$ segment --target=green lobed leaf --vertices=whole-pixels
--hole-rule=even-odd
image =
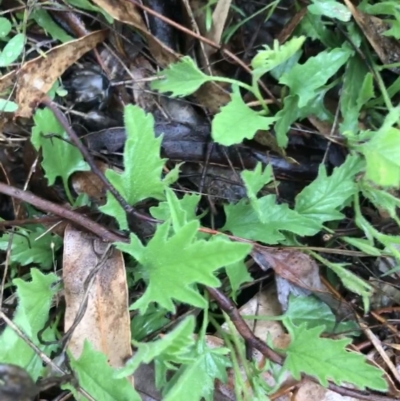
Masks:
[[[164,401],[186,401],[190,399],[192,401],[199,401],[204,399],[211,400],[214,393],[215,385],[215,380],[218,379],[223,382],[226,382],[226,370],[230,365],[229,361],[225,355],[228,349],[211,349],[202,341],[198,341],[202,345],[197,347],[197,355],[191,362],[181,367],[171,380],[171,384],[163,398]]]
[[[359,90],[367,76],[368,70],[363,61],[357,54],[349,59],[343,78],[343,85],[340,98],[340,110],[343,117],[343,121],[340,125],[341,131],[347,131],[358,132],[358,123],[359,113],[363,104],[358,102],[359,96]]]
[[[292,123],[293,123],[300,117],[301,113],[298,106],[298,95],[289,95],[284,98],[283,104],[283,108],[276,113],[277,121],[275,125],[276,136],[278,145],[282,147],[286,147],[288,143],[288,139],[287,134]]]
[[[134,342],[134,344],[137,349],[133,357],[128,360],[124,367],[114,373],[114,377],[119,378],[125,377],[134,373],[141,363],[149,363],[158,357],[162,357],[163,361],[167,361],[177,363],[189,362],[191,358],[188,359],[189,350],[193,347],[193,334],[195,326],[194,316],[188,316],[171,331],[160,339],[155,341],[143,343]]]
[[[251,282],[254,280],[250,274],[244,261],[239,261],[234,263],[226,265],[225,270],[231,286],[231,296],[235,298],[237,292],[241,285],[245,283]]]
[[[13,63],[21,54],[24,48],[25,40],[25,35],[21,33],[18,33],[8,41],[6,45],[0,55],[0,67],[6,67]]]
[[[220,283],[218,279],[214,274],[216,270],[226,265],[243,259],[250,252],[251,245],[240,243],[235,243],[220,239],[211,241],[199,240],[195,239],[199,226],[198,221],[191,221],[184,226],[176,230],[174,235],[169,238],[170,224],[166,222],[158,227],[153,237],[145,247],[139,245],[135,235],[131,233],[131,244],[118,244],[119,249],[130,254],[138,260],[148,274],[149,282],[144,294],[132,306],[144,314],[150,302],[156,302],[162,307],[170,311],[175,311],[174,300],[202,308],[206,307],[206,302],[195,286],[201,284],[216,288]]]
[[[179,203],[179,207],[186,216],[186,221],[197,220],[196,211],[197,206],[202,196],[195,194],[184,194],[184,196],[180,199],[176,197],[177,202]],[[153,217],[162,221],[170,219],[170,202],[164,201],[166,202],[161,202],[156,206],[150,208],[150,212]]]
[[[383,372],[378,368],[367,363],[365,358],[362,354],[351,352],[346,350],[346,346],[350,344],[351,340],[347,338],[338,340],[334,340],[320,337],[323,331],[323,327],[319,327],[307,328],[305,323],[295,326],[289,319],[284,323],[291,337],[291,342],[289,346],[286,350],[287,355],[284,364],[284,368],[288,369],[296,380],[300,379],[302,372],[315,377],[321,385],[327,387],[329,379],[338,385],[342,385],[346,383],[351,384],[362,390],[368,388],[380,391],[387,391],[387,384],[383,377]]]
[[[265,73],[288,61],[294,54],[300,50],[306,38],[304,35],[299,37],[294,37],[289,40],[280,46],[278,41],[274,39],[273,49],[266,45],[264,45],[264,50],[259,50],[256,55],[251,61],[251,65],[254,71],[253,74],[258,78],[262,76]]]
[[[105,175],[121,195],[130,205],[134,205],[138,202],[147,198],[154,198],[160,200],[164,199],[164,191],[166,185],[162,178],[162,172],[165,162],[160,156],[162,136],[156,138],[154,132],[154,117],[150,114],[146,114],[139,106],[127,105],[124,114],[127,137],[125,144],[123,156],[124,164],[124,169],[123,173],[119,173],[113,170],[107,170]],[[107,203],[99,209],[104,213],[115,217],[119,224],[121,229],[128,229],[126,215],[124,211],[113,195],[107,192]]]
[[[18,306],[13,318],[13,322],[30,338],[32,342],[44,352],[50,354],[56,347],[41,344],[37,336],[38,332],[43,329],[48,320],[52,299],[57,290],[54,285],[59,278],[53,273],[45,275],[36,269],[31,269],[32,281],[28,282],[18,279],[14,279],[13,282],[17,287]],[[0,359],[2,363],[13,363],[26,369],[35,380],[41,375],[43,366],[42,361],[32,348],[27,345],[8,325],[0,335]],[[52,341],[56,340],[54,332],[49,329],[43,334],[43,338],[47,341]]]
[[[273,180],[272,167],[271,165],[267,165],[262,172],[262,163],[259,162],[253,171],[249,170],[244,170],[241,174],[241,176],[245,185],[247,193],[249,199],[254,201],[258,199],[256,196],[263,187],[268,184]]]
[[[53,258],[54,252],[60,248],[62,244],[62,238],[47,232],[45,235],[45,229],[38,229],[35,231],[30,231],[23,229],[18,229],[18,231],[12,235],[11,246],[11,262],[18,263],[23,266],[33,263],[40,265],[43,269],[47,269],[51,267],[53,263]],[[0,239],[0,250],[7,250],[10,238],[10,234],[4,233]]]
[[[188,56],[184,56],[176,63],[172,64],[167,68],[165,69],[159,74],[162,78],[151,83],[151,88],[162,93],[171,92],[171,97],[183,97],[194,93],[203,84],[208,81],[212,80],[212,78],[200,71],[194,61]]]
[[[141,401],[141,397],[135,390],[131,383],[125,378],[118,378],[114,376],[115,369],[110,366],[107,361],[107,357],[102,353],[94,350],[88,340],[85,340],[82,352],[78,360],[71,357],[69,362],[71,367],[79,382],[79,386],[91,395],[95,400],[110,401]],[[79,395],[70,385],[68,388],[74,392],[77,400],[82,401],[87,399]]]
[[[225,146],[230,146],[234,144],[240,143],[245,139],[252,139],[258,130],[267,130],[272,123],[276,121],[276,117],[265,117],[248,107],[244,102],[240,94],[238,86],[233,85],[231,99],[225,106],[221,107],[220,112],[214,116],[212,123],[212,137],[214,141]]]
[[[377,209],[387,211],[390,217],[396,221],[400,226],[400,222],[397,213],[398,208],[400,208],[400,199],[390,193],[390,192],[382,190],[371,185],[364,180],[359,182],[359,187],[363,195],[372,202]]]
[[[262,172],[262,164],[258,162],[254,170],[255,171],[245,170],[241,173],[241,177],[245,185],[247,194],[254,209],[260,214],[262,213],[259,209],[259,203],[257,197],[258,192],[266,185],[271,182],[273,178],[271,165],[267,165]]]
[[[327,266],[336,273],[346,288],[362,297],[366,314],[369,310],[369,300],[373,293],[373,289],[371,285],[350,271],[348,268],[346,269],[347,264],[343,263],[328,263]]]
[[[230,204],[225,206],[226,222],[222,230],[231,232],[236,236],[269,244],[277,244],[286,238],[280,231],[289,231],[301,236],[313,235],[320,230],[320,224],[307,216],[303,216],[296,211],[289,208],[287,204],[276,204],[276,197],[273,195],[268,195],[257,200],[259,204],[257,210],[263,212],[259,215],[257,212],[246,200],[242,200],[235,204]]]
[[[382,252],[374,246],[373,246],[369,240],[364,239],[360,238],[348,237],[344,236],[346,237],[341,237],[342,240],[351,245],[357,248],[363,252],[368,255],[375,256],[381,256]]]
[[[343,215],[338,211],[345,206],[345,202],[356,192],[356,186],[354,178],[359,172],[362,166],[362,160],[357,156],[348,156],[343,164],[339,167],[335,168],[331,176],[327,176],[325,166],[321,165],[319,171],[318,177],[312,183],[306,187],[296,196],[295,203],[295,210],[303,216],[306,216],[322,224],[327,221],[343,219]]]
[[[287,85],[290,89],[290,95],[299,95],[299,108],[303,107],[312,99],[316,96],[316,90],[322,87],[347,61],[353,52],[349,48],[336,48],[332,50],[320,52],[317,56],[311,57],[303,64],[297,64],[288,72],[283,75],[279,81],[282,84]]]
[[[366,162],[366,178],[371,180],[378,185],[385,187],[400,187],[400,158],[398,157],[400,150],[400,130],[393,127],[382,129],[374,133],[373,137],[368,142],[358,146],[358,149],[364,154]]]
[[[78,149],[67,141],[69,138],[50,109],[46,108],[41,110],[37,110],[34,116],[35,125],[32,131],[31,141],[36,150],[42,149],[42,161],[41,165],[45,172],[46,177],[50,186],[54,184],[57,177],[61,177],[65,187],[67,187],[69,176],[76,171],[86,171],[90,170],[89,165],[84,161],[82,156]],[[60,137],[45,137],[49,135],[56,135]]]

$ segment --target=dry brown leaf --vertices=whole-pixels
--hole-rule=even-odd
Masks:
[[[103,9],[115,19],[135,27],[136,29],[140,31],[147,41],[151,53],[161,67],[166,67],[170,64],[178,61],[180,55],[175,52],[152,35],[148,30],[136,6],[128,0],[93,0],[94,3]]]
[[[47,52],[45,56],[38,57],[25,63],[17,73],[17,87],[16,102],[19,107],[16,113],[16,116],[28,118],[32,116],[32,111],[51,88],[56,80],[64,73],[66,69],[74,63],[84,54],[95,47],[98,43],[104,40],[107,34],[107,30],[103,30],[94,32],[76,40],[68,42],[54,48]]]
[[[74,330],[69,345],[69,349],[74,357],[78,358],[82,351],[85,338],[89,340],[95,349],[104,353],[110,365],[117,368],[123,366],[126,359],[132,356],[131,344],[130,319],[128,309],[128,294],[125,268],[122,253],[92,235],[68,226],[64,238],[63,273],[63,279],[65,292],[66,308],[64,325],[67,332],[72,326],[84,300],[87,289],[85,286],[88,276],[92,273],[93,280],[87,294],[87,307],[81,320]],[[93,273],[96,268],[97,274]]]
[[[341,395],[323,387],[316,383],[309,380],[303,380],[299,387],[290,401],[358,401],[359,399],[354,398]]]
[[[383,33],[391,27],[381,19],[376,17],[362,12],[355,8],[349,0],[345,0],[345,3],[352,14],[355,20],[374,49],[383,64],[392,64],[400,61],[400,41],[396,40],[393,38],[384,36]],[[400,74],[400,68],[391,68],[391,70],[399,74]]]
[[[91,200],[101,205],[105,204],[105,189],[103,181],[94,173],[91,171],[78,171],[73,174],[71,178],[71,183],[74,190],[77,194],[86,194],[89,198]],[[100,161],[96,161],[96,164],[100,171],[104,174],[110,166],[105,163]]]
[[[221,37],[228,17],[231,4],[231,0],[219,0],[215,8],[213,13],[212,18],[213,23],[212,28],[209,34],[209,39],[216,43],[220,44]]]

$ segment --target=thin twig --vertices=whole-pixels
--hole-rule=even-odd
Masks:
[[[79,226],[84,228],[106,241],[113,242],[129,242],[128,238],[116,234],[110,231],[103,226],[95,222],[83,215],[51,202],[37,196],[28,191],[24,191],[6,184],[0,182],[0,193],[15,197],[34,206],[43,211],[52,213],[74,223]]]

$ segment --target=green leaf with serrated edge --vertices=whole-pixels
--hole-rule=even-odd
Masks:
[[[6,99],[0,99],[0,112],[14,112],[18,109],[18,105],[14,102]]]
[[[160,72],[160,79],[155,81],[151,82],[151,88],[162,93],[171,92],[171,97],[182,97],[187,96],[195,92],[202,84],[213,79],[209,76],[200,71],[196,64],[189,56],[184,56],[176,63],[172,64],[167,68]]]
[[[44,234],[46,230],[42,229],[31,232],[24,229],[18,229],[16,233],[13,234],[11,242],[11,262],[18,263],[23,266],[33,263],[40,265],[43,269],[47,269],[51,267],[53,263],[53,258],[54,252],[58,250],[62,244],[62,241],[60,237],[48,233]],[[10,234],[6,233],[0,239],[0,250],[7,250],[9,244]]]
[[[109,401],[141,401],[141,398],[132,385],[126,378],[115,378],[113,373],[117,371],[107,363],[107,357],[102,353],[93,349],[89,341],[86,338],[85,340],[82,352],[78,359],[71,357],[69,361],[71,368],[79,383],[79,386],[92,396],[94,400]],[[83,401],[88,399],[77,393],[76,389],[70,385],[64,385],[62,389],[67,389],[71,390],[78,401]]]
[[[124,167],[124,173],[119,173],[113,170],[108,169],[105,175],[123,198],[131,205],[133,205],[142,200],[148,198],[154,198],[160,200],[164,199],[164,190],[166,186],[162,179],[162,171],[166,160],[160,157],[162,136],[156,138],[154,132],[154,119],[151,114],[147,114],[140,107],[129,105],[125,107],[124,115],[125,125],[127,136],[123,153]],[[128,226],[125,212],[113,196],[107,192],[107,203],[99,209],[104,213],[115,217],[119,224],[121,229],[127,229]]]
[[[276,121],[276,117],[267,117],[261,116],[258,112],[254,111],[245,104],[240,94],[238,86],[233,85],[231,99],[225,106],[221,107],[220,112],[214,116],[212,123],[212,137],[214,141],[225,146],[230,146],[234,144],[240,143],[245,139],[252,139],[258,130],[267,130],[272,123]]]
[[[382,253],[383,252],[371,244],[369,240],[359,238],[349,237],[341,237],[342,240],[351,245],[357,248],[363,252],[368,255],[375,256],[381,256]]]
[[[251,205],[248,204],[246,200],[242,200],[236,204],[225,205],[226,223],[222,230],[231,232],[236,236],[269,244],[276,244],[285,239],[285,236],[280,232],[283,230],[295,233],[301,236],[315,235],[321,228],[319,223],[290,209],[287,204],[276,205],[276,199],[274,195],[268,195],[258,200],[259,204],[259,210],[263,211],[261,222],[260,217]]]
[[[346,66],[346,69],[343,78],[343,85],[340,98],[340,110],[343,117],[343,121],[340,125],[340,131],[347,131],[358,132],[358,122],[359,112],[362,106],[358,104],[359,90],[362,85],[368,71],[364,61],[357,54],[350,58]]]
[[[302,46],[305,40],[305,36],[301,36],[292,38],[282,45],[279,45],[279,41],[275,40],[272,48],[266,45],[264,46],[264,50],[259,50],[255,57],[251,60],[251,65],[254,71],[252,72],[257,79],[267,72],[271,70],[290,59]]]
[[[369,310],[369,300],[372,294],[373,290],[372,286],[364,280],[360,278],[349,270],[344,268],[349,264],[343,263],[333,263],[313,252],[312,253],[313,257],[318,260],[334,272],[340,279],[345,287],[351,291],[361,296],[363,300],[364,308],[366,314]]]
[[[195,239],[199,225],[198,221],[191,221],[169,238],[168,234],[170,227],[169,221],[158,226],[156,232],[145,248],[139,254],[131,249],[131,244],[118,244],[119,249],[134,256],[148,273],[149,283],[142,297],[133,304],[134,308],[139,309],[141,313],[145,312],[150,302],[156,302],[162,307],[170,311],[176,310],[172,299],[202,308],[206,306],[206,302],[194,285],[201,284],[216,288],[220,283],[218,279],[214,274],[216,270],[226,265],[243,259],[251,249],[251,245],[240,243],[235,243],[220,239],[212,241],[199,240]],[[138,241],[132,233],[131,240]]]
[[[313,4],[309,5],[307,8],[312,14],[325,16],[329,18],[334,18],[340,21],[347,22],[351,19],[351,13],[348,8],[344,5],[336,1],[330,0],[323,1],[319,0],[313,0]]]
[[[4,67],[8,66],[14,62],[21,54],[23,50],[25,42],[25,35],[21,33],[17,34],[9,40],[0,55],[0,67]]]
[[[336,48],[330,51],[324,51],[313,57],[311,57],[303,64],[297,64],[287,73],[282,76],[279,81],[282,84],[287,85],[290,89],[290,95],[299,95],[299,108],[303,107],[312,99],[316,96],[316,90],[321,87],[345,64],[352,53],[351,49],[345,48]]]
[[[144,343],[133,341],[134,345],[137,349],[133,357],[128,360],[124,367],[114,373],[114,377],[119,378],[125,377],[130,375],[143,363],[147,364],[149,363],[159,356],[162,356],[163,360],[175,363],[179,363],[190,362],[192,358],[188,358],[189,352],[193,346],[193,334],[195,326],[194,316],[188,316],[171,331],[158,340]]]
[[[235,297],[238,290],[242,284],[253,281],[253,279],[249,273],[246,265],[243,261],[239,261],[232,264],[225,265],[225,270],[228,277],[231,288],[232,296]]]
[[[328,267],[336,273],[339,277],[346,288],[362,297],[365,311],[367,313],[369,310],[369,298],[371,297],[373,290],[372,286],[362,279],[353,273],[349,269],[345,269],[345,266],[348,266],[348,264],[342,263],[329,263]]]
[[[380,130],[374,133],[374,135],[370,141],[357,147],[365,156],[366,164],[366,178],[374,182],[378,185],[385,187],[396,187],[400,186],[400,158],[398,157],[400,150],[400,130],[396,128],[392,127],[385,130]]]
[[[374,187],[364,180],[360,180],[358,184],[361,191],[363,195],[373,203],[376,208],[387,211],[390,217],[396,221],[400,226],[400,221],[397,215],[397,208],[400,208],[400,199],[394,196],[387,191],[382,190]]]
[[[231,365],[225,355],[228,351],[227,349],[211,349],[204,344],[204,341],[198,341],[204,345],[201,349],[198,349],[196,357],[188,364],[181,366],[177,373],[173,377],[170,384],[165,391],[164,401],[186,401],[190,399],[190,401],[211,400],[215,389],[215,380],[217,379],[222,382],[226,382],[226,369]]]
[[[270,71],[270,75],[278,81],[281,76],[285,73],[290,71],[293,66],[297,64],[302,55],[302,51],[300,50],[299,50],[283,63],[279,65]]]
[[[182,208],[178,198],[170,188],[166,188],[166,193],[167,203],[169,207],[169,213],[174,231],[177,232],[183,227],[187,224],[188,221],[186,211]]]
[[[257,200],[257,194],[264,186],[268,184],[273,180],[272,169],[271,165],[267,165],[262,172],[262,163],[259,162],[253,171],[249,170],[244,170],[241,174],[241,176],[245,185],[247,194],[250,200],[254,201]]]
[[[1,17],[0,18],[0,38],[3,38],[7,36],[11,31],[12,27],[11,23],[7,18]]]
[[[343,215],[338,211],[344,207],[346,202],[356,191],[355,176],[362,168],[362,160],[357,156],[348,156],[342,166],[335,168],[332,174],[328,177],[326,171],[325,166],[321,165],[319,169],[319,173],[317,178],[297,195],[295,201],[295,210],[299,213],[321,223],[329,221],[342,219]]]
[[[278,145],[282,147],[286,147],[288,143],[288,139],[287,134],[292,123],[296,121],[300,116],[300,111],[298,105],[298,95],[290,95],[285,98],[283,103],[283,107],[277,114],[277,121],[274,127],[275,129],[277,141]]]
[[[282,147],[286,147],[288,141],[287,134],[293,122],[300,119],[313,115],[323,121],[330,120],[332,115],[326,110],[324,103],[325,94],[327,89],[323,88],[316,91],[316,97],[309,102],[306,106],[299,108],[298,103],[298,95],[293,96],[289,95],[284,100],[284,107],[276,114],[277,122],[275,125],[275,130],[278,144]]]
[[[320,300],[312,296],[296,296],[291,295],[289,299],[288,309],[282,317],[282,319],[289,319],[294,325],[298,326],[305,323],[309,329],[315,327],[324,326],[324,332],[329,333],[339,333],[351,330],[357,330],[358,328],[357,324],[353,321],[347,322],[336,323],[336,317],[328,306]]]
[[[366,357],[361,354],[345,350],[346,346],[350,344],[351,340],[347,339],[334,340],[320,337],[323,331],[323,327],[316,327],[309,329],[304,323],[297,327],[287,318],[285,325],[291,337],[291,342],[289,346],[286,350],[286,358],[283,367],[290,371],[290,372],[296,380],[300,380],[301,374],[305,374],[315,377],[321,385],[327,387],[329,379],[338,385],[342,385],[346,383],[351,384],[363,390],[367,387],[374,390],[383,391],[387,391],[387,384],[383,377],[383,372],[378,368],[367,363]]]
[[[82,155],[76,147],[67,142],[68,137],[50,109],[46,108],[41,110],[37,110],[34,116],[35,125],[32,131],[31,141],[36,150],[42,149],[42,161],[41,165],[45,172],[46,177],[50,186],[54,184],[57,177],[61,177],[64,183],[64,187],[68,185],[68,179],[71,174],[77,171],[89,171],[90,167],[83,159]],[[51,134],[61,136],[63,139],[56,137],[44,137]]]
[[[258,162],[254,170],[255,171],[245,170],[241,173],[241,177],[245,185],[247,194],[254,209],[260,214],[261,212],[259,209],[259,203],[257,197],[258,192],[266,185],[271,182],[273,178],[271,165],[267,165],[262,172],[262,164]]]
[[[32,17],[38,25],[42,27],[45,31],[49,33],[52,38],[60,41],[64,43],[68,42],[73,40],[74,38],[66,33],[51,17],[47,11],[41,8],[37,8],[32,12]]]
[[[196,215],[196,208],[201,198],[201,195],[191,194],[185,194],[182,198],[178,199],[179,204],[181,209],[183,210],[187,217],[187,221],[195,220],[199,218]],[[150,208],[150,212],[153,217],[162,221],[170,219],[170,210],[169,206],[167,202],[161,202],[156,206]]]
[[[13,282],[17,289],[18,305],[12,321],[29,337],[31,341],[43,351],[48,354],[56,349],[56,345],[49,346],[41,344],[37,336],[38,332],[44,328],[48,318],[53,296],[55,295],[57,288],[53,286],[59,278],[54,274],[43,275],[39,270],[33,268],[31,271],[32,281],[28,282],[18,279],[14,279]],[[41,375],[43,367],[41,358],[37,356],[34,350],[27,345],[25,341],[18,336],[8,325],[0,335],[0,359],[2,363],[13,363],[26,369],[35,381]],[[47,329],[43,338],[47,341],[55,341],[55,333]]]

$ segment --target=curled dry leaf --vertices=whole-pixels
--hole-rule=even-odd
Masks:
[[[384,64],[392,64],[400,61],[400,42],[391,37],[384,36],[383,33],[390,28],[390,25],[385,22],[381,19],[357,10],[349,0],[345,0],[345,3],[349,9],[357,23],[382,62]],[[391,68],[392,71],[400,74],[400,68]]]
[[[95,47],[98,43],[105,39],[107,32],[106,30],[94,32],[79,39],[63,44],[52,49],[43,56],[38,57],[25,63],[18,72],[13,71],[0,79],[0,91],[3,91],[12,84],[12,80],[16,75],[17,81],[17,85],[16,102],[19,107],[16,113],[17,116],[29,118],[32,114],[32,111],[50,89],[56,80],[63,74],[65,70],[79,59],[84,54]]]
[[[65,323],[65,332],[71,328],[87,295],[87,305],[83,316],[79,323],[74,328],[69,345],[69,349],[74,357],[78,358],[82,351],[85,339],[89,340],[94,348],[104,353],[112,367],[121,367],[132,354],[130,343],[131,339],[130,320],[128,309],[128,294],[125,268],[122,253],[94,236],[68,226],[64,238],[63,275],[66,302]],[[92,276],[91,285],[86,285]]]

